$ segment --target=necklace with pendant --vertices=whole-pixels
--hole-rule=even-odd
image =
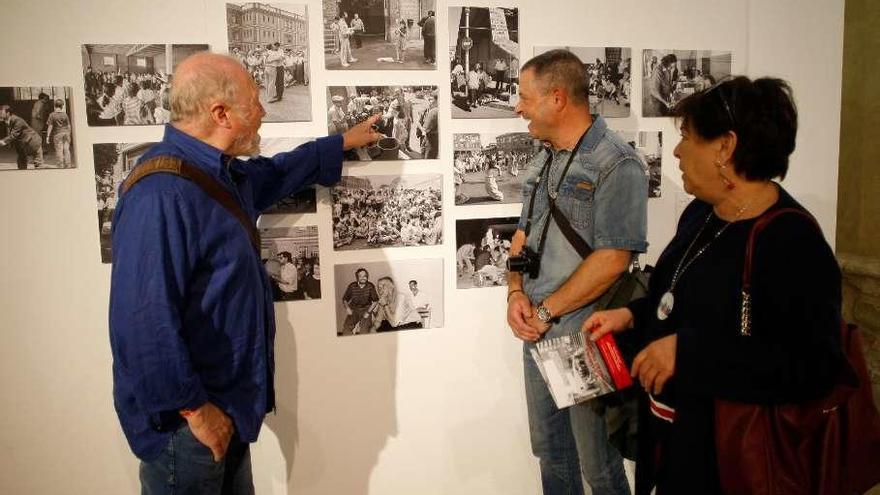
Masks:
[[[691,250],[708,225],[713,215],[714,211],[710,211],[705,221],[695,237],[691,242],[679,262],[674,273],[669,289],[663,294],[657,307],[657,318],[662,321],[667,319],[672,312],[675,304],[674,290],[680,278],[696,259],[700,257],[717,238],[734,222],[738,220],[750,205],[751,200],[739,209],[733,220],[725,223],[703,247],[699,249],[693,257],[685,263]]]

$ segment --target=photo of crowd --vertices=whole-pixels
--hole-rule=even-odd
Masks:
[[[441,258],[398,260],[391,262],[385,261],[335,265],[334,281],[337,312],[337,336],[348,336],[426,328],[441,328],[444,322],[443,262]]]
[[[73,150],[73,129],[70,108],[71,87],[50,87],[0,87],[0,170],[36,170],[76,168],[76,162]]]
[[[542,148],[541,142],[533,138],[526,132],[505,133],[507,134],[465,133],[453,134],[453,165],[456,205],[504,203],[518,203],[522,201],[522,183],[524,179],[524,173],[531,160]]]
[[[669,50],[647,49],[643,51],[643,66],[642,113],[644,117],[656,117],[669,116],[672,108],[685,97],[699,91],[707,89],[731,74],[732,54],[728,51],[688,50]]]
[[[328,132],[332,135],[342,133],[373,115],[380,114],[381,118],[375,123],[377,130],[384,136],[373,146],[354,149],[345,152],[345,159],[351,161],[427,159],[438,159],[439,129],[439,110],[437,106],[437,86],[330,86],[327,91],[328,115]]]
[[[247,72],[251,74],[260,91],[260,101],[266,113],[262,122],[311,121],[311,100],[309,90],[308,33],[307,8],[305,4],[250,3],[226,3],[228,46],[229,54],[240,62]]]
[[[649,181],[648,198],[657,198],[661,197],[661,187],[662,169],[661,165],[662,157],[662,132],[658,131],[641,131],[637,132],[629,131],[616,131],[618,135],[632,147],[640,158],[644,165]]]
[[[396,0],[392,2],[379,0],[323,0],[325,63],[326,68],[332,70],[433,70],[436,66],[436,29],[435,0]]]
[[[164,124],[170,122],[170,88],[174,68],[187,57],[197,52],[208,50],[208,45],[202,44],[173,45],[169,44],[86,44],[81,47],[82,62],[86,99],[87,120],[90,126],[119,126]]]
[[[507,261],[513,235],[517,229],[518,217],[501,217],[499,218],[484,218],[461,220],[456,220],[456,258],[457,288],[461,289],[498,286],[507,286]]]
[[[319,255],[318,230],[317,226],[307,226],[303,227],[277,228],[260,228],[261,242],[261,258],[272,284],[274,302],[279,302],[321,298],[321,275]]]
[[[516,118],[515,108],[518,102],[519,65],[518,8],[488,7],[449,7],[449,25],[450,81],[452,100],[452,119],[479,118]]]
[[[283,199],[263,212],[265,214],[296,214],[315,213],[317,204],[316,191],[315,187],[309,186]],[[300,145],[313,140],[309,138],[293,138],[285,137],[283,138],[262,138],[260,142],[260,155],[270,157],[283,152],[291,151]]]
[[[115,211],[119,187],[142,154],[155,143],[151,142],[141,142],[139,143],[102,143],[93,145],[97,207],[97,215],[101,257],[102,263],[110,263],[112,259],[111,237],[112,219]]]
[[[606,118],[622,118],[629,117],[631,104],[631,49],[620,47],[535,47],[533,54],[537,55],[555,49],[565,49],[576,55],[584,64],[589,74],[589,94],[591,113],[600,115]]]
[[[443,235],[442,206],[442,174],[424,175],[379,175],[359,177],[343,176],[339,184],[331,188],[334,250],[349,250],[384,247],[434,245],[441,244]]]

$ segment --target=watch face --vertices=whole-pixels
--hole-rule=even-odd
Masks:
[[[544,322],[548,322],[551,318],[550,312],[548,308],[546,308],[542,303],[537,309],[537,313],[538,319]]]

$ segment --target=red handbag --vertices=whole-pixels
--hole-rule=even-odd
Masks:
[[[757,405],[715,399],[715,438],[720,480],[724,494],[772,495],[805,494],[837,495],[862,494],[880,482],[880,415],[875,404],[863,351],[862,339],[857,327],[840,322],[841,342],[846,360],[837,383],[825,397],[805,403],[780,405]],[[750,335],[750,293],[751,259],[756,235],[772,220],[781,214],[794,213],[807,217],[815,224],[813,218],[798,209],[780,209],[763,216],[754,224],[748,240],[743,277],[743,299],[741,331],[744,336]]]

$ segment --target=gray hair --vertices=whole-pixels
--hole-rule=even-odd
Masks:
[[[575,55],[568,50],[560,49],[554,49],[536,56],[526,62],[521,69],[521,73],[529,69],[533,70],[545,93],[554,88],[566,90],[570,98],[576,103],[583,106],[589,106],[589,74],[583,62]]]
[[[199,122],[207,119],[211,104],[218,100],[231,105],[236,103],[236,94],[240,90],[232,72],[223,63],[198,63],[188,68],[191,72],[175,78],[171,88],[170,99],[171,121],[176,123],[190,121]],[[222,57],[238,66],[238,61],[232,57],[214,54],[213,57]],[[206,52],[201,52],[197,57]]]

